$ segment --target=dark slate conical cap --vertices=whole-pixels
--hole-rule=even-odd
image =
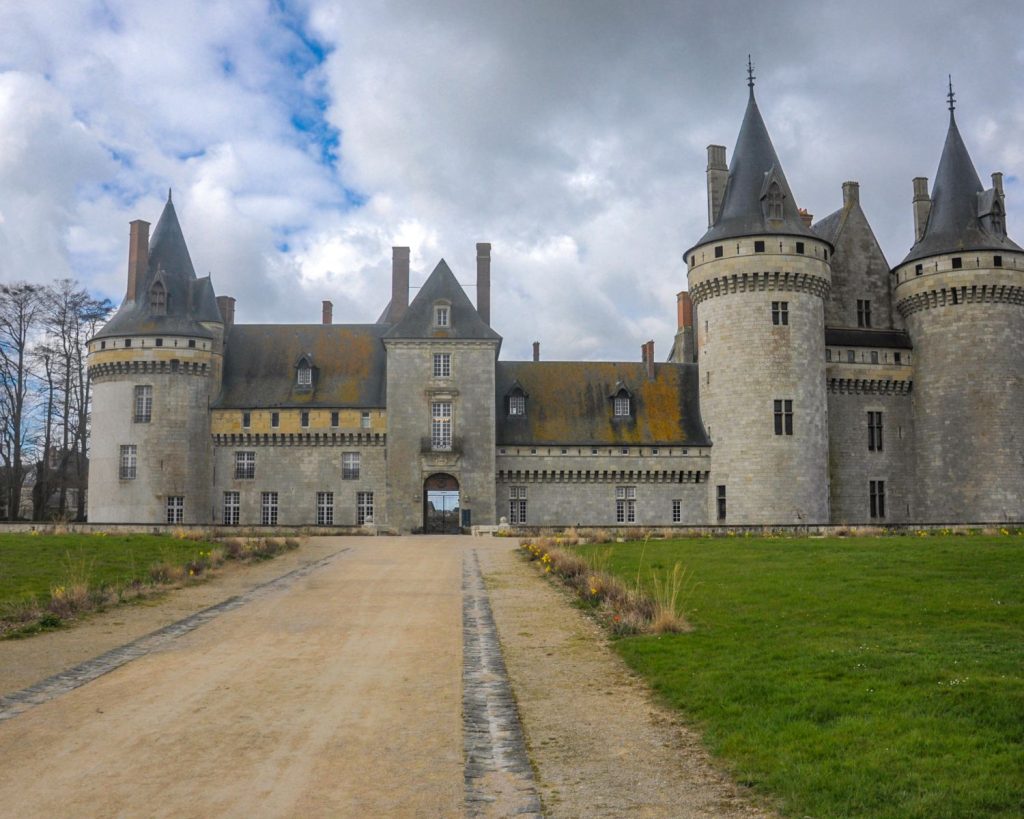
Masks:
[[[758,234],[774,234],[804,236],[818,238],[803,222],[757,104],[751,82],[747,106],[729,167],[728,180],[721,206],[713,224],[695,246],[714,241]],[[778,182],[783,196],[782,219],[768,219],[763,200],[772,181]]]
[[[951,103],[949,127],[932,190],[930,212],[924,235],[911,249],[902,264],[933,255],[974,250],[996,250],[1021,251],[1020,247],[1005,235],[986,231],[979,215],[979,199],[984,189],[958,129]]]
[[[170,193],[150,241],[147,268],[138,280],[135,300],[126,299],[112,319],[97,333],[96,338],[137,333],[165,333],[169,335],[190,335],[200,337],[213,337],[200,321],[221,321],[212,285],[208,278],[202,281],[197,279]],[[154,313],[151,307],[150,291],[158,281],[166,292],[165,309],[162,313]]]
[[[386,332],[385,339],[420,339],[433,338],[502,340],[500,336],[483,320],[446,263],[442,258],[398,322]],[[450,320],[448,328],[439,328],[434,325],[433,306],[440,301],[450,304]]]

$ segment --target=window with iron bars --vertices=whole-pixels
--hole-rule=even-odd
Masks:
[[[434,401],[432,405],[431,448],[436,451],[450,451],[452,447],[452,403],[448,401]]]
[[[134,387],[134,423],[148,423],[151,421],[153,397],[152,385],[139,385]]]
[[[255,479],[256,451],[235,451],[235,479]]]
[[[137,474],[137,445],[120,445],[119,473],[119,479],[124,480],[132,480],[136,478]]]
[[[358,480],[360,476],[361,454],[358,452],[346,452],[342,454],[342,480]]]

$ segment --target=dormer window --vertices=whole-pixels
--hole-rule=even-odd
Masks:
[[[312,370],[307,366],[301,366],[298,370],[297,380],[298,386],[311,386],[312,382]]]
[[[450,306],[446,304],[442,304],[440,305],[435,305],[434,312],[434,323],[436,327],[446,328],[450,326]]]
[[[779,220],[783,220],[783,197],[781,188],[777,182],[773,182],[770,186],[766,198],[767,219]]]
[[[312,390],[314,379],[314,367],[310,354],[306,353],[301,355],[295,363],[296,375],[296,384],[298,389],[305,391]]]
[[[522,392],[517,390],[509,396],[508,414],[511,416],[525,416],[526,410],[526,401],[525,396]]]
[[[630,396],[624,391],[622,391],[614,397],[614,417],[627,417],[631,415],[631,401]]]
[[[150,310],[155,315],[165,315],[167,307],[167,295],[166,290],[162,282],[158,281],[152,285],[150,292]]]

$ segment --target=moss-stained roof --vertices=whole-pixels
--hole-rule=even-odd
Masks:
[[[655,363],[654,379],[648,379],[646,365],[639,363],[585,362],[498,362],[496,369],[497,442],[501,445],[554,444],[604,445],[659,445],[682,444],[705,446],[710,445],[700,416],[698,396],[698,373],[696,364]],[[614,420],[611,397],[620,384],[632,393],[632,417]],[[525,416],[508,416],[505,397],[517,383],[528,396]]]
[[[219,408],[317,407],[379,408],[385,406],[386,356],[381,338],[388,329],[386,325],[235,325],[230,330],[225,354],[223,388],[215,406]],[[312,389],[297,385],[296,365],[302,355],[310,357],[314,368]]]

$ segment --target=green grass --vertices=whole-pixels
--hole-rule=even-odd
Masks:
[[[607,568],[634,583],[642,551],[644,578],[652,567],[668,572],[680,560],[694,576],[684,609],[695,630],[687,634],[622,638],[615,643],[624,658],[666,699],[702,728],[708,747],[726,763],[736,779],[773,798],[784,814],[805,817],[967,817],[1024,815],[1024,537],[1011,535],[792,539],[729,538],[617,544]],[[609,547],[580,547],[583,552]]]
[[[0,607],[9,604],[15,605],[33,597],[44,603],[50,599],[51,588],[75,580],[85,580],[91,588],[124,586],[136,580],[147,582],[149,567],[162,561],[181,566],[196,557],[200,550],[209,551],[212,544],[155,535],[131,535],[117,536],[76,534],[54,535],[0,534]]]

